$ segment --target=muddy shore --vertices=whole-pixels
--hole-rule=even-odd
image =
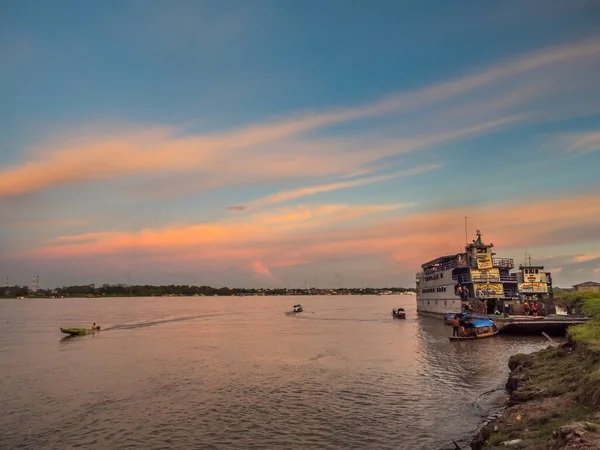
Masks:
[[[510,448],[531,450],[550,449],[600,449],[600,346],[594,342],[583,341],[552,347],[529,355],[521,354],[513,355],[509,361],[510,374],[505,387],[509,395],[506,408],[501,415],[484,426],[474,438],[470,445],[473,450]]]

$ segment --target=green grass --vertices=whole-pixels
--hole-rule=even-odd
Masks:
[[[489,439],[486,442],[486,446],[483,448],[488,449],[489,449],[496,445],[497,445],[505,441],[507,441],[511,439],[509,435],[502,433],[496,433],[492,435],[491,435]]]
[[[585,343],[590,349],[600,352],[600,294],[596,294],[598,298],[592,297],[588,297],[581,300],[579,306],[581,311],[585,316],[592,317],[592,320],[582,325],[571,326],[568,331],[568,336],[570,341],[577,344]]]
[[[549,420],[548,422],[539,428],[533,437],[540,439],[547,440],[551,438],[554,431],[558,429],[562,426],[572,422],[581,421],[590,416],[593,411],[590,407],[580,403],[574,403],[569,409],[558,416]]]
[[[577,313],[582,313],[582,310],[587,300],[595,300],[600,304],[600,293],[588,292],[559,292],[555,294],[555,303],[560,306],[565,307],[563,306],[569,305]],[[600,311],[600,305],[598,308],[594,307],[593,314],[591,315],[597,315]]]
[[[571,342],[591,341],[589,342],[600,340],[600,320],[595,319],[587,323],[579,325],[574,325],[569,328],[568,332]]]

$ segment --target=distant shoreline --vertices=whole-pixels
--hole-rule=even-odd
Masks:
[[[73,286],[51,289],[39,289],[33,293],[27,286],[20,286],[6,287],[1,298],[70,298],[75,297],[79,298],[128,297],[196,297],[219,296],[287,296],[334,295],[385,295],[414,294],[416,289],[399,287],[385,288],[350,288],[322,289],[312,288],[308,289],[268,288],[249,289],[245,288],[214,288],[210,286],[166,285],[161,286],[141,285],[104,285],[97,287],[93,285]]]

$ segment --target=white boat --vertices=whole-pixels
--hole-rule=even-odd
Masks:
[[[495,245],[483,243],[480,231],[477,229],[477,239],[465,246],[465,252],[438,257],[422,265],[422,271],[416,274],[416,289],[417,313],[430,314],[442,317],[446,313],[461,313],[466,310],[487,315],[489,307],[493,310],[500,305],[518,300],[518,275],[509,273],[514,267],[514,261],[510,258],[497,258],[492,250]]]

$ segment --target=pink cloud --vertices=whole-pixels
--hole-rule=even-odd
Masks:
[[[255,274],[271,277],[273,277],[273,275],[269,269],[260,261],[257,260],[252,262],[252,268]]]
[[[37,260],[85,260],[101,257],[118,260],[138,255],[147,263],[175,265],[208,261],[216,267],[251,267],[253,271],[266,275],[270,267],[290,267],[303,264],[375,256],[392,266],[416,271],[421,263],[437,256],[461,251],[464,244],[463,217],[468,214],[473,221],[480,222],[485,240],[497,244],[500,255],[564,245],[585,244],[593,255],[600,251],[600,237],[593,233],[574,232],[583,225],[600,223],[599,191],[583,194],[540,201],[536,198],[522,199],[521,203],[511,202],[490,204],[474,209],[452,208],[413,212],[394,205],[353,206],[343,205],[322,205],[310,208],[305,206],[234,216],[232,220],[204,224],[141,230],[137,232],[108,232],[76,234],[57,237],[33,251],[20,253],[21,258]],[[470,238],[474,233],[474,227],[470,227]]]
[[[219,134],[182,137],[178,134],[181,130],[163,127],[98,134],[83,133],[84,137],[73,139],[77,131],[69,130],[69,137],[51,146],[34,149],[30,160],[15,164],[0,171],[0,196],[12,196],[39,191],[58,186],[87,183],[138,174],[202,171],[205,178],[221,185],[235,183],[245,180],[286,179],[309,173],[314,176],[350,173],[362,170],[364,165],[372,163],[383,157],[426,147],[447,139],[458,139],[485,132],[525,119],[523,115],[512,115],[484,122],[475,113],[471,125],[440,133],[435,136],[413,137],[390,143],[369,139],[367,144],[351,145],[352,139],[336,141],[323,139],[298,141],[298,137],[305,132],[340,123],[404,112],[442,102],[480,89],[485,86],[541,69],[568,66],[578,60],[585,62],[600,54],[600,41],[595,39],[537,52],[498,64],[484,71],[410,92],[402,93],[360,106],[314,114],[308,114],[265,123],[261,123]],[[594,149],[598,138],[592,136],[584,139],[576,148]],[[298,152],[296,146],[305,150]]]

